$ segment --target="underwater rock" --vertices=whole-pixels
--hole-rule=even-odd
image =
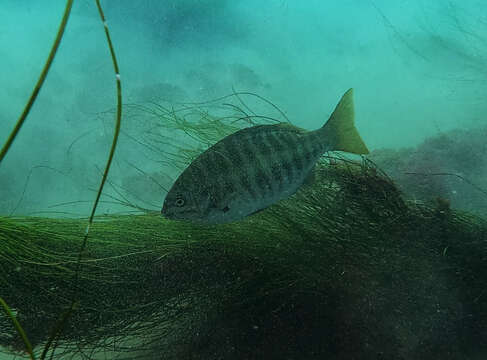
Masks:
[[[487,188],[482,184],[486,184],[487,174],[487,145],[485,141],[487,134],[487,128],[465,130],[456,129],[427,139],[416,147],[397,150],[384,149],[372,151],[370,158],[395,181],[410,201],[435,202],[438,197],[448,200],[453,208],[464,210],[482,215],[487,215]]]

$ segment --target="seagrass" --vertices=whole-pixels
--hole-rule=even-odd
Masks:
[[[439,354],[461,354],[472,339],[478,339],[475,350],[483,346],[480,340],[487,330],[487,298],[483,296],[487,262],[486,224],[482,219],[454,211],[443,203],[424,205],[405,202],[393,183],[369,162],[323,161],[317,169],[314,184],[305,187],[294,196],[238,223],[215,226],[204,226],[165,220],[158,214],[97,217],[93,223],[78,284],[80,301],[60,336],[65,353],[114,350],[123,358],[192,358],[277,358],[276,354],[304,358],[335,356],[338,360],[356,356],[373,359],[378,351],[387,356],[433,358]],[[1,289],[34,346],[44,343],[61,310],[68,307],[73,286],[71,280],[86,219],[19,218],[0,219]],[[0,344],[22,349],[22,343],[10,321],[0,321]]]

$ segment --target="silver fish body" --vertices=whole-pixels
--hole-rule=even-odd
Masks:
[[[367,149],[354,126],[352,88],[343,97],[327,123],[320,129],[309,132],[288,124],[266,125],[259,125],[240,130],[224,138],[205,151],[188,166],[178,178],[168,193],[163,204],[162,213],[166,218],[212,224],[225,223],[239,220],[294,194],[304,182],[323,153],[332,150],[340,150],[358,153],[368,153]]]

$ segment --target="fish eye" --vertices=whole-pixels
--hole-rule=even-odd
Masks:
[[[179,207],[180,207],[184,206],[185,202],[183,198],[178,198],[177,200],[176,198],[175,205]]]

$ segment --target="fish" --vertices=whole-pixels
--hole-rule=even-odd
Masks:
[[[368,149],[355,126],[354,113],[353,89],[349,89],[342,97],[330,117],[322,127],[311,132],[287,123],[267,125],[256,125],[239,130],[225,137],[210,147],[191,162],[176,180],[165,197],[161,212],[165,218],[173,220],[183,220],[203,224],[220,224],[239,221],[276,203],[293,195],[311,174],[317,162],[324,153],[330,151],[341,151],[357,154],[369,154]]]

